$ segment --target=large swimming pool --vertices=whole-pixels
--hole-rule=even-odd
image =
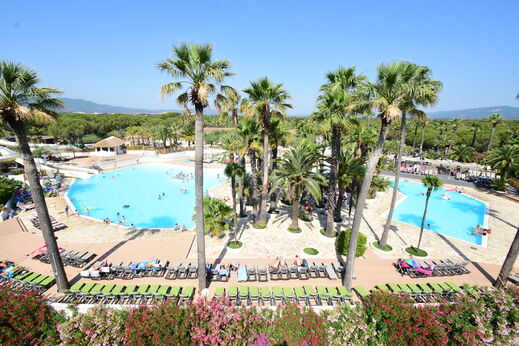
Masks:
[[[440,234],[448,236],[479,245],[486,246],[481,235],[475,235],[471,234],[475,226],[479,225],[486,226],[487,205],[483,202],[463,194],[441,188],[437,191],[433,191],[430,198],[425,223],[425,228]],[[425,205],[425,193],[428,190],[420,183],[400,180],[398,190],[408,197],[396,207],[393,216],[394,219],[420,228]],[[449,194],[450,200],[440,197],[444,194]],[[420,195],[421,191],[424,195]]]
[[[126,227],[132,224],[138,228],[172,228],[177,223],[191,229],[195,224],[192,219],[195,203],[195,188],[194,180],[191,176],[195,168],[162,164],[144,164],[136,166],[117,170],[95,175],[87,179],[77,179],[69,188],[67,196],[80,214],[102,220],[106,218],[117,224],[124,215]],[[224,182],[223,171],[218,169],[204,169],[204,191]],[[176,178],[178,174],[183,174],[185,178]]]

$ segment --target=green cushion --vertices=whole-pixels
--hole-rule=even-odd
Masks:
[[[369,296],[370,293],[367,290],[360,286],[355,286],[354,289],[360,296],[364,298],[365,297]]]
[[[101,293],[105,295],[111,295],[111,292],[116,285],[114,284],[108,284],[102,289]]]
[[[40,276],[40,274],[38,273],[32,273],[31,275],[27,276],[22,279],[21,280],[21,281],[26,282],[31,282],[36,279],[36,278]]]
[[[279,298],[284,297],[284,294],[282,288],[277,286],[275,286],[272,288],[272,292],[273,296]]]
[[[289,298],[293,298],[294,296],[294,292],[293,288],[288,287],[284,287],[283,290],[283,294],[284,292],[285,297]]]
[[[147,294],[153,294],[153,295],[157,293],[160,287],[160,285],[156,284],[151,284],[149,288]]]
[[[181,292],[180,297],[185,298],[191,298],[193,296],[195,288],[191,286],[189,286],[182,289],[182,294]]]
[[[79,292],[81,288],[85,283],[83,282],[77,282],[70,288],[70,292],[72,293],[76,293]]]
[[[234,286],[230,286],[232,287],[229,287],[228,292],[228,296],[232,298],[235,297],[237,297],[238,293],[238,287]]]
[[[453,282],[449,282],[445,283],[454,291],[456,292],[460,292],[461,290],[461,289],[458,285]]]
[[[339,298],[341,297],[338,293],[336,287],[335,287],[330,286],[326,287],[327,291],[331,297]]]
[[[216,288],[215,289],[215,297],[223,297],[225,294],[225,288],[223,287],[218,287]]]
[[[330,295],[327,290],[326,287],[322,286],[317,286],[316,288],[317,290],[317,294],[322,298],[328,298]]]
[[[452,288],[446,283],[439,283],[440,287],[442,288],[444,292],[451,292],[452,290]]]
[[[313,286],[309,285],[304,285],[303,287],[305,291],[308,296],[316,296],[317,293],[316,292]]]
[[[112,295],[120,295],[121,291],[125,288],[123,285],[115,285],[115,286],[112,291]]]
[[[344,298],[350,298],[354,295],[351,292],[346,289],[346,287],[342,286],[337,286],[336,289],[337,290],[339,295]]]
[[[45,279],[37,284],[43,287],[47,287],[48,286],[55,281],[55,277],[53,276],[49,276],[45,278]]]
[[[178,297],[180,292],[181,287],[179,286],[174,286],[170,289],[169,293],[166,294],[167,297]]]
[[[137,291],[137,285],[133,284],[131,285],[125,286],[125,288],[121,295],[126,296],[132,295],[136,293]]]
[[[380,284],[376,286],[376,290],[377,289],[384,292],[389,292],[389,290],[387,286],[385,285]]]
[[[389,286],[390,290],[394,293],[399,293],[401,290],[399,286],[397,285],[399,284],[394,283],[390,283],[386,285]]]
[[[146,285],[140,285],[137,291],[138,294],[146,294],[148,290],[150,285],[144,284]]]
[[[266,287],[261,287],[260,289],[261,297],[263,298],[267,298],[267,299],[271,298],[272,295],[271,294],[270,288]]]
[[[31,284],[36,285],[41,284],[39,283],[45,280],[50,276],[47,275],[41,275],[31,281]]]
[[[422,293],[422,291],[416,284],[410,283],[412,284],[408,284],[408,286],[414,294],[415,293]]]
[[[425,293],[432,293],[432,290],[427,284],[423,283],[419,283],[417,284],[424,294]]]
[[[22,279],[31,275],[35,273],[29,271],[27,272],[26,272],[22,274],[18,274],[13,277],[14,280],[22,280]]]
[[[252,298],[258,298],[259,296],[259,291],[258,287],[254,287],[254,286],[249,288],[249,296]]]
[[[302,287],[295,287],[294,290],[295,294],[297,298],[307,298],[308,296],[305,292],[304,288]]]
[[[249,294],[249,290],[248,286],[244,286],[242,285],[240,286],[239,287],[239,293],[240,297],[247,297]]]
[[[166,295],[166,294],[168,291],[170,287],[171,286],[164,285],[162,287],[161,285],[157,293],[160,295]]]
[[[102,294],[101,293],[104,288],[104,285],[102,284],[95,284],[95,286],[91,289],[89,293],[92,295]]]
[[[97,283],[93,283],[89,282],[91,283],[87,283],[82,287],[80,292],[84,294],[85,294],[89,293],[96,284]]]

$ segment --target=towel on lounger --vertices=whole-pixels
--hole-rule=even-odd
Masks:
[[[247,281],[248,276],[247,275],[247,271],[245,266],[244,265],[240,265],[238,269],[238,282],[245,281]]]

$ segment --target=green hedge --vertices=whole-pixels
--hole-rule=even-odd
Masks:
[[[350,228],[344,231],[339,233],[336,245],[336,248],[339,253],[343,255],[347,255],[348,251],[351,232]],[[362,256],[366,252],[367,248],[367,239],[364,234],[359,232],[358,240],[357,245],[355,256],[358,257]]]

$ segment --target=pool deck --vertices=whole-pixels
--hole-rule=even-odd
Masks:
[[[469,261],[470,274],[460,276],[413,279],[400,275],[393,266],[395,259],[406,256],[402,249],[417,242],[419,229],[413,226],[394,221],[388,242],[395,248],[388,254],[369,247],[364,256],[356,260],[355,271],[357,278],[353,283],[369,289],[380,283],[393,282],[434,282],[453,281],[459,284],[489,285],[498,273],[519,225],[518,203],[487,192],[465,187],[465,193],[490,204],[489,225],[493,231],[489,236],[488,249],[429,231],[424,231],[423,246],[429,253],[429,258],[436,259],[450,258]],[[94,251],[98,256],[93,261],[103,259],[112,263],[125,260],[140,261],[155,257],[172,262],[196,262],[196,241],[194,231],[184,233],[158,229],[134,230],[114,225],[109,225],[76,215],[66,216],[64,212],[66,201],[62,196],[47,198],[50,214],[59,221],[68,225],[67,229],[56,232],[59,246],[68,249]],[[266,230],[254,230],[245,219],[240,223],[239,237],[244,243],[243,249],[233,250],[226,248],[227,239],[206,238],[206,251],[208,262],[230,263],[234,261],[246,264],[270,264],[275,256],[283,256],[290,262],[296,254],[311,261],[338,261],[333,241],[318,233],[325,220],[315,213],[313,222],[299,222],[303,232],[296,235],[285,231],[290,221],[288,215],[290,207],[280,204],[281,214],[270,216]],[[53,274],[50,265],[25,257],[26,253],[42,245],[43,241],[39,231],[28,220],[36,211],[30,211],[18,214],[29,232],[24,232],[15,220],[9,220],[0,224],[0,252],[2,259],[8,259],[44,274]],[[378,193],[376,198],[368,201],[361,230],[368,238],[369,242],[375,241],[380,234],[386,219],[383,214],[389,207],[392,190]],[[247,285],[294,286],[308,283],[313,284],[341,285],[339,280],[313,279],[309,281],[296,280],[243,283]],[[198,285],[196,280],[181,280],[170,281],[163,278],[140,278],[131,280],[131,284],[156,283],[172,285]],[[228,182],[211,189],[210,194],[220,198],[231,196]],[[80,268],[65,267],[69,278],[73,283],[78,280]],[[321,252],[313,257],[302,254],[303,247],[315,247]],[[211,288],[236,284],[236,275],[227,283],[212,283]],[[346,228],[351,220],[345,220],[338,228]],[[169,160],[175,164],[186,164],[184,160]],[[55,285],[48,292],[55,293]],[[223,167],[218,164],[211,164],[212,167]],[[128,285],[128,279],[120,282]],[[519,271],[518,262],[514,270]]]

